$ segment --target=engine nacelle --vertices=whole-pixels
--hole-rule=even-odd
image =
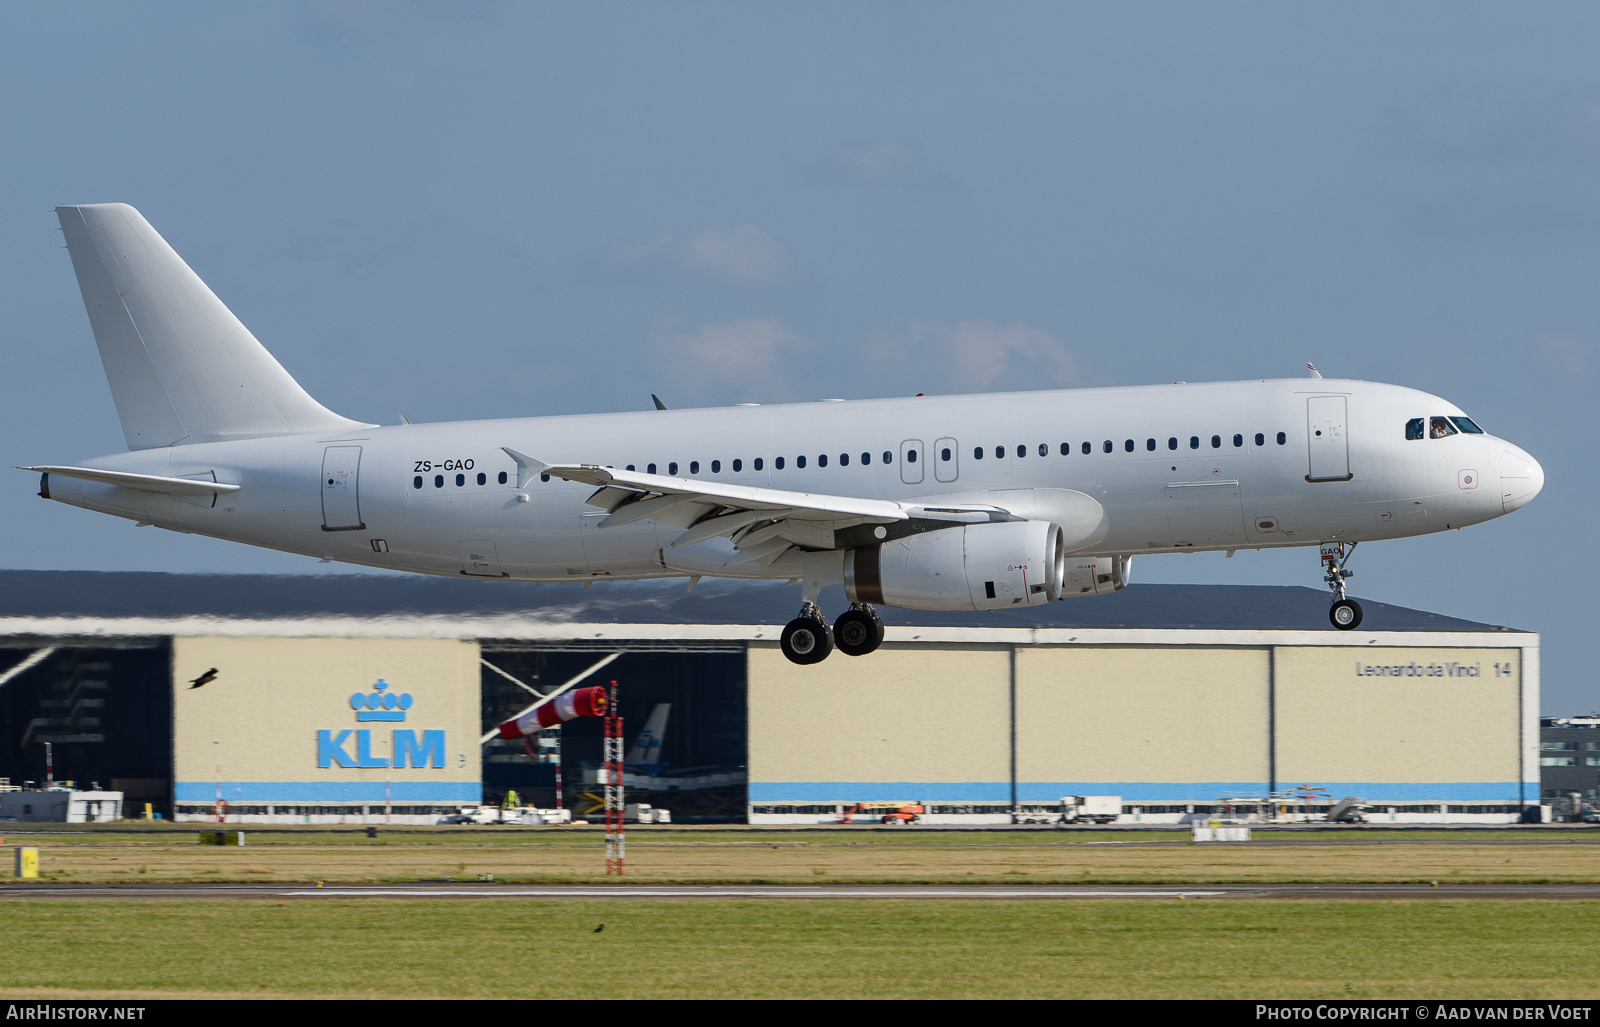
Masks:
[[[1126,587],[1131,577],[1131,555],[1112,557],[1068,557],[1065,561],[1065,569],[1061,591],[1061,599],[1085,595],[1097,595],[1108,594]]]
[[[847,551],[844,560],[845,589],[851,601],[925,610],[987,610],[1048,603],[1061,597],[1066,564],[1062,531],[1056,524],[1036,521],[986,522],[947,528]]]

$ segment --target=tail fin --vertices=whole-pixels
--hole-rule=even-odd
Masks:
[[[662,745],[671,707],[671,703],[657,703],[653,709],[644,728],[638,736],[625,761],[626,765],[659,765]]]
[[[135,450],[172,445],[344,430],[363,425],[323,408],[299,385],[132,206],[116,203],[56,208],[129,448]]]

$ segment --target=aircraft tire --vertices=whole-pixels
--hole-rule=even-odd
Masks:
[[[1334,627],[1340,630],[1353,630],[1359,626],[1363,617],[1362,607],[1355,600],[1345,599],[1336,602],[1330,607],[1329,616],[1330,621]]]
[[[783,653],[791,662],[801,665],[810,665],[819,663],[829,655],[833,647],[832,635],[825,622],[807,617],[801,617],[791,621],[785,627],[779,640]]]
[[[850,656],[861,656],[869,654],[877,649],[882,641],[884,633],[882,622],[878,617],[859,610],[848,610],[835,621],[833,628],[833,642],[840,652]]]

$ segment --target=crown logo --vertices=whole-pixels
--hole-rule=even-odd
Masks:
[[[375,690],[369,693],[354,692],[349,701],[351,708],[357,712],[357,722],[387,721],[392,722],[403,722],[407,720],[407,712],[413,704],[413,696],[409,693],[398,694],[389,690],[391,686],[385,679],[380,678],[373,686]]]

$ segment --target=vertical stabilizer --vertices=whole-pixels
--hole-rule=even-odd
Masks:
[[[649,766],[660,765],[661,748],[671,707],[671,703],[657,703],[653,709],[643,729],[637,737],[625,760],[625,764],[632,766],[640,765]]]
[[[119,203],[56,207],[129,449],[137,450],[170,445],[344,430],[363,426],[321,407],[284,369],[133,207]]]

